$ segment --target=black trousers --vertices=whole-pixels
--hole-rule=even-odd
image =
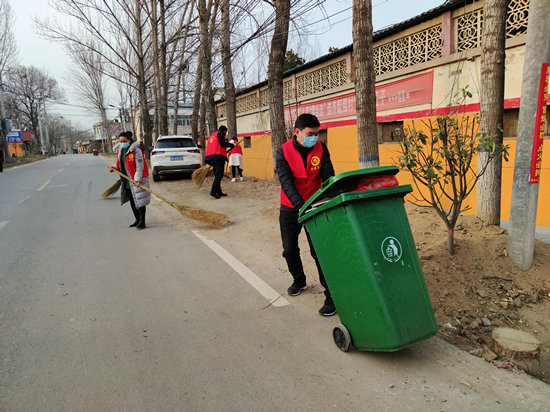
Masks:
[[[243,169],[242,169],[238,166],[232,166],[232,177],[235,178],[236,178],[238,173],[239,177],[243,177],[242,176]]]
[[[303,224],[298,223],[298,211],[292,210],[280,210],[280,215],[279,219],[281,235],[283,247],[283,256],[287,262],[288,268],[295,282],[301,282],[305,283],[306,279],[301,258],[298,240],[303,226]],[[330,293],[321,267],[318,260],[315,250],[307,230],[305,230],[311,254],[316,264],[318,270],[320,283],[325,289],[324,293],[326,297],[331,297]]]
[[[124,188],[125,192],[126,190],[125,197],[125,198],[129,200],[131,207],[133,213],[137,221],[138,220],[139,222],[139,213],[138,209],[135,204],[130,188]],[[124,182],[122,182],[122,185],[124,185]]]
[[[214,175],[214,179],[212,184],[211,191],[212,194],[218,194],[222,193],[221,182],[224,176],[225,161],[212,161],[209,163],[213,168]]]

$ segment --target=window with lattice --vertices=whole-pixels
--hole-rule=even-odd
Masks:
[[[457,51],[462,51],[475,48],[480,46],[483,22],[483,9],[479,9],[472,12],[456,18],[455,21],[457,29]],[[511,0],[508,7],[506,22],[506,38],[512,38],[526,33],[527,31],[529,0]]]
[[[294,100],[294,95],[292,85],[292,79],[288,79],[283,81],[283,100],[285,101],[289,101]]]
[[[260,106],[263,107],[268,106],[269,104],[269,89],[267,88],[265,88],[260,90]]]
[[[297,90],[297,97],[301,97],[342,86],[347,82],[346,60],[340,61],[300,76],[296,76]]]
[[[441,36],[442,30],[441,25],[437,25],[422,31],[393,41],[375,48],[374,47],[373,54],[376,74],[378,75],[390,72],[432,60],[441,57],[441,50],[442,40]]]
[[[527,30],[528,14],[529,4],[529,0],[511,0],[508,7],[506,26],[506,37],[511,38],[519,35],[526,34]]]
[[[237,113],[248,112],[246,111],[254,110],[258,108],[258,98],[256,93],[253,93],[248,95],[236,98],[236,109]]]
[[[456,18],[455,20],[457,31],[457,51],[462,51],[475,48],[480,46],[481,36],[481,31],[483,16],[482,9],[480,9]]]

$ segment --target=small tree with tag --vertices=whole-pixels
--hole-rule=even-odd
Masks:
[[[475,188],[477,182],[486,170],[488,164],[498,157],[503,156],[504,160],[508,161],[508,146],[492,142],[491,137],[477,132],[479,124],[479,115],[459,113],[457,110],[446,115],[438,116],[435,121],[430,120],[422,122],[427,128],[427,132],[413,128],[405,129],[403,141],[400,145],[402,154],[399,158],[399,168],[411,173],[416,190],[412,194],[412,204],[423,207],[432,207],[445,223],[447,230],[447,246],[450,254],[455,254],[454,231],[459,215],[471,207],[463,204],[465,200]],[[489,158],[482,170],[476,170],[475,156],[482,151],[489,153]],[[466,88],[460,92],[459,99],[453,106],[460,107],[471,94]]]

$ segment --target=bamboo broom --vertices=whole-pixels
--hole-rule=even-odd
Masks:
[[[196,187],[200,188],[204,182],[208,174],[212,168],[213,167],[209,165],[205,165],[195,170],[192,174],[192,180]]]
[[[121,185],[121,180],[119,179],[108,188],[105,190],[101,196],[103,198],[107,198],[116,192],[117,192]]]
[[[176,203],[169,200],[143,185],[139,185],[139,187],[154,195],[159,199],[176,209],[182,216],[208,224],[221,229],[227,222],[229,218],[226,214],[216,212],[196,207],[176,204]],[[134,184],[139,183],[115,169],[111,169],[116,173],[127,180]]]

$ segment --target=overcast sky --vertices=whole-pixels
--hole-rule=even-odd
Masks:
[[[74,105],[89,106],[76,98],[70,88],[70,78],[71,62],[61,45],[44,40],[34,32],[32,17],[43,18],[47,16],[57,18],[45,0],[10,0],[10,4],[16,16],[16,25],[15,34],[18,47],[20,64],[37,66],[56,79],[65,91],[65,102]],[[314,12],[302,19],[309,33],[300,53],[308,60],[327,54],[329,46],[344,47],[352,43],[352,29],[351,25],[352,9],[352,0],[325,0],[324,7],[326,13]],[[440,5],[445,0],[373,0],[373,25],[375,31],[408,19]],[[98,121],[98,117],[82,108],[57,105],[50,110],[71,120],[75,126],[92,131],[92,125]],[[118,105],[117,97],[112,97],[108,104]],[[112,117],[116,117],[116,109],[107,114]],[[289,45],[291,48],[293,43],[291,38]],[[297,35],[291,31],[290,36]]]

